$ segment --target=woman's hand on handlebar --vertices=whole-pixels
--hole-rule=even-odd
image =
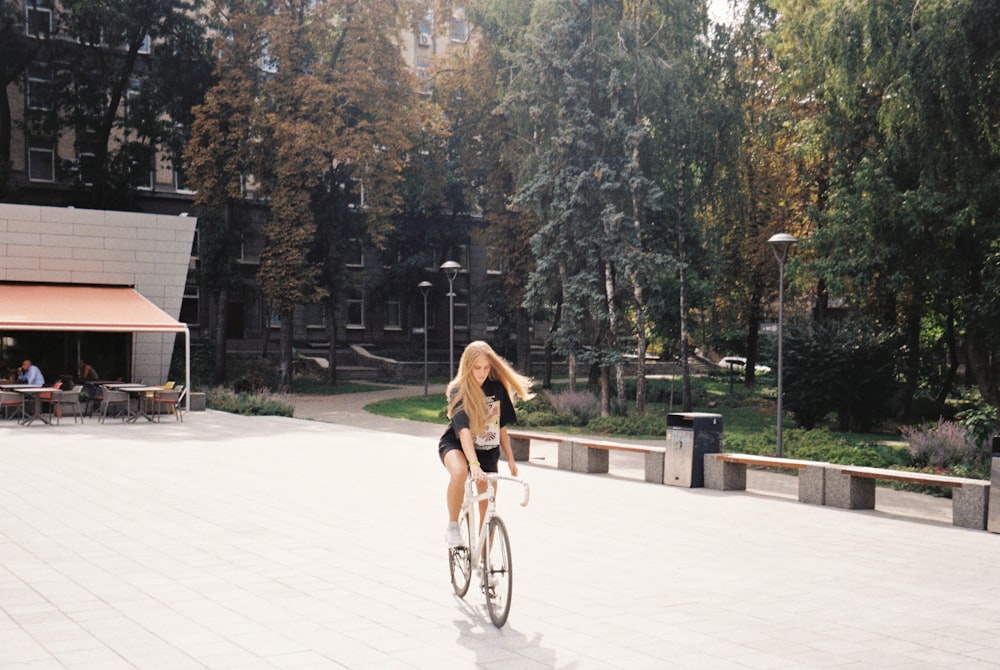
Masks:
[[[470,466],[470,473],[473,480],[478,481],[484,481],[487,477],[486,473],[483,470],[478,462],[473,462]]]

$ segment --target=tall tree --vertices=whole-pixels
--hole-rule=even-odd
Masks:
[[[979,303],[988,269],[990,244],[1000,232],[996,194],[998,156],[996,134],[996,72],[1000,58],[996,4],[977,0],[919,3],[907,6],[881,0],[871,0],[846,7],[839,3],[774,3],[783,16],[776,29],[776,46],[790,83],[789,95],[816,100],[820,113],[813,127],[831,166],[827,202],[816,237],[816,271],[883,330],[900,329],[899,367],[908,381],[901,409],[904,413],[918,386],[922,323],[948,319],[957,305],[958,329],[964,333],[967,360],[983,396],[991,405],[1000,403],[996,330],[971,305]]]
[[[208,82],[205,76],[209,73],[196,0],[116,0],[96,3],[89,0],[64,1],[56,30],[72,40],[48,40],[55,89],[71,93],[58,97],[58,114],[53,131],[75,130],[78,149],[93,152],[93,163],[86,167],[93,184],[85,203],[96,208],[129,207],[129,191],[140,183],[148,183],[156,149],[169,148],[175,125],[183,122],[185,109],[198,101]],[[174,64],[170,70],[152,70],[141,57],[145,52],[162,53]],[[184,72],[184,78],[167,79],[168,74],[176,74],[176,68]],[[179,155],[170,156],[179,164]],[[162,79],[153,79],[158,72]]]
[[[290,386],[294,308],[307,303],[323,303],[331,320],[330,365],[334,365],[335,325],[332,320],[342,276],[336,270],[348,245],[358,243],[357,222],[362,217],[366,240],[380,245],[401,202],[399,188],[420,105],[415,104],[416,83],[406,68],[394,38],[407,19],[395,2],[285,0],[263,3],[238,0],[221,7],[220,15],[229,34],[243,34],[251,46],[233,70],[247,73],[248,57],[258,69],[246,91],[252,91],[246,129],[237,131],[237,153],[266,202],[265,240],[257,281],[281,320],[280,386]],[[220,82],[219,95],[233,95],[235,108],[244,108],[240,91],[224,91]]]

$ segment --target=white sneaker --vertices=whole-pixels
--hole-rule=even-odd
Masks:
[[[449,547],[456,547],[464,545],[460,528],[457,522],[450,522],[446,531],[446,542]]]

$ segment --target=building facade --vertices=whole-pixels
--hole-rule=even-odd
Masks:
[[[133,286],[188,326],[194,339],[212,340],[217,312],[199,277],[199,237],[196,229],[184,232],[197,221],[192,192],[185,187],[183,172],[160,146],[142,146],[141,137],[130,129],[130,106],[144,74],[152,69],[158,46],[147,39],[137,48],[133,80],[124,96],[112,142],[132,147],[128,206],[141,214],[85,209],[94,184],[91,167],[96,153],[94,126],[86,121],[67,126],[54,123],[58,81],[58,62],[91,45],[111,58],[126,58],[126,49],[97,42],[87,45],[58,34],[60,8],[54,0],[20,0],[25,40],[36,41],[35,56],[7,91],[12,124],[10,151],[11,174],[3,199],[16,205],[3,206],[8,263],[0,277],[4,281],[92,282]],[[397,271],[400,259],[361,245],[345,265],[346,286],[330,320],[323,304],[304,304],[296,310],[293,340],[298,348],[326,347],[331,322],[339,345],[364,344],[385,351],[422,349],[425,333],[431,350],[440,351],[453,339],[456,347],[472,339],[489,339],[499,325],[495,307],[504,251],[482,243],[485,226],[481,217],[467,216],[457,226],[464,232],[446,246],[421,250],[429,260],[421,270],[401,276]],[[263,241],[257,231],[246,234],[239,258],[240,286],[228,299],[226,337],[231,350],[260,351],[276,340],[280,324],[255,282]],[[465,48],[470,35],[462,7],[456,7],[447,25],[436,25],[430,14],[399,39],[401,50],[422,81],[422,93],[429,95],[434,61],[452,48]],[[450,259],[461,266],[450,282],[439,266]],[[169,272],[145,274],[151,265],[169,267]],[[146,370],[146,363],[135,360],[135,371]],[[433,286],[421,291],[422,280]],[[117,260],[112,252],[128,256]]]

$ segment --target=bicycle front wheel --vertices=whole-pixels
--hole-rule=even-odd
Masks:
[[[449,564],[452,584],[455,593],[460,597],[464,597],[468,590],[471,580],[472,569],[471,564],[471,528],[470,515],[463,515],[459,521],[463,544],[458,546],[449,548]]]
[[[508,533],[504,523],[500,517],[493,517],[489,524],[487,539],[487,548],[483,573],[483,587],[486,595],[488,612],[494,625],[499,628],[505,624],[509,615],[512,592],[512,559]]]

